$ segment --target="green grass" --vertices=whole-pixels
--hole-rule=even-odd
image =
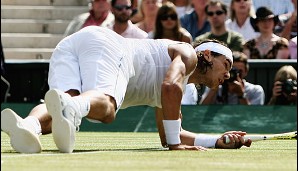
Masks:
[[[168,171],[176,170],[187,171],[203,171],[207,170],[222,171],[238,171],[242,170],[249,171],[264,171],[268,170],[273,171],[286,171],[297,170],[297,140],[263,141],[253,143],[250,148],[244,147],[240,149],[210,149],[204,152],[198,151],[169,151],[161,147],[159,140],[158,133],[140,133],[90,132],[81,132],[77,133],[75,149],[72,154],[67,154],[59,153],[54,143],[51,135],[40,136],[43,147],[43,151],[39,154],[23,154],[17,153],[11,148],[8,137],[5,133],[1,132],[1,169],[5,171],[83,171],[88,170],[97,171],[146,171]]]

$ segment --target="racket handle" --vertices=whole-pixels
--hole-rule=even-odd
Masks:
[[[271,137],[259,135],[246,135],[244,136],[243,137],[245,142],[249,139],[251,139],[253,141],[258,141],[265,140]],[[225,144],[228,144],[230,141],[229,137],[226,135],[224,135],[224,139],[223,140]]]
[[[223,140],[225,144],[226,144],[230,143],[230,139],[229,136],[225,135],[224,134]],[[247,141],[249,137],[244,136],[243,139],[244,137],[245,143]]]

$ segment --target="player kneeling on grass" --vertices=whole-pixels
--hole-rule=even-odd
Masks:
[[[83,29],[62,40],[55,49],[50,60],[49,76],[48,81],[50,89],[45,96],[45,104],[35,106],[27,118],[23,119],[9,109],[4,109],[1,113],[1,129],[9,135],[12,147],[17,151],[23,153],[34,153],[41,152],[41,145],[38,135],[52,133],[56,145],[61,152],[72,153],[75,143],[75,133],[80,125],[82,117],[86,117],[89,121],[96,122],[110,123],[115,119],[118,109],[132,106],[145,105],[157,107],[156,117],[160,138],[163,146],[173,150],[206,150],[206,148],[238,148],[251,145],[251,140],[244,141],[243,136],[247,133],[240,131],[227,132],[220,136],[209,136],[192,133],[181,128],[181,101],[186,83],[203,84],[212,89],[216,88],[228,78],[233,61],[231,50],[221,43],[214,40],[206,40],[193,48],[190,44],[163,39],[158,40],[148,39],[133,39],[123,38],[111,30],[99,27],[91,26]],[[224,135],[228,135],[231,141],[227,145],[223,141]]]

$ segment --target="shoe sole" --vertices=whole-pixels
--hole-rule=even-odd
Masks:
[[[7,133],[10,138],[10,143],[14,150],[21,153],[40,153],[41,151],[41,144],[38,135],[24,128],[21,122],[23,119],[14,112],[13,110],[9,109],[4,109],[1,113],[1,129],[6,133]]]
[[[45,101],[47,109],[52,118],[52,133],[54,140],[54,141],[60,152],[67,153],[72,153],[73,149],[74,149],[75,135],[75,128],[74,126],[72,127],[70,122],[63,116],[63,112],[64,105],[62,101],[61,102],[61,97],[56,90],[50,90],[46,93],[45,97]]]

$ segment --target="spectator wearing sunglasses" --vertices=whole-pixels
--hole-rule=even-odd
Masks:
[[[148,38],[159,39],[167,39],[184,42],[188,43],[192,43],[192,37],[190,33],[185,29],[181,27],[179,19],[177,14],[176,7],[173,3],[168,1],[168,2],[163,3],[163,5],[158,10],[155,24],[155,28],[154,31],[149,32]],[[193,105],[197,104],[198,102],[198,94],[196,88],[194,84],[187,84],[186,87],[185,92],[182,99],[182,104]]]
[[[242,44],[244,43],[244,39],[242,35],[240,33],[230,30],[226,29],[225,23],[227,16],[227,5],[225,5],[222,1],[218,0],[213,0],[209,2],[205,8],[205,13],[206,13],[208,17],[207,18],[211,26],[211,31],[204,34],[195,38],[195,42],[198,42],[205,39],[215,39],[223,42],[226,43],[229,48],[233,51],[242,51]]]
[[[87,26],[93,25],[107,27],[114,19],[114,15],[111,13],[110,8],[110,0],[90,0],[89,4],[88,5],[90,8],[89,12],[81,14],[77,16],[70,22],[65,31],[64,34],[65,37],[74,33],[83,28]]]
[[[175,5],[171,2],[166,2],[158,9],[155,25],[154,30],[150,32],[148,37],[151,38],[156,39],[160,39],[164,38],[179,41],[190,43],[192,43],[192,37],[189,32],[185,29],[181,27],[179,19],[177,14]]]
[[[230,18],[225,22],[227,29],[232,30],[238,32],[244,37],[245,41],[247,41],[256,37],[260,34],[254,30],[250,22],[250,17],[254,17],[255,15],[255,11],[252,5],[252,0],[232,0],[230,4]]]
[[[265,101],[265,93],[262,86],[250,83],[245,80],[245,78],[248,74],[249,70],[249,66],[247,57],[243,52],[233,51],[233,59],[234,61],[232,70],[230,72],[230,79],[225,80],[223,84],[219,86],[218,90],[213,90],[206,88],[204,94],[203,92],[202,98],[200,103],[205,105],[210,104],[230,104],[253,105],[264,105]]]
[[[114,15],[115,19],[113,23],[107,27],[109,28],[117,33],[122,36],[128,38],[147,38],[148,34],[144,31],[139,28],[131,22],[130,18],[132,14],[132,5],[130,0],[112,0],[111,2],[111,6],[112,6],[111,10]]]

